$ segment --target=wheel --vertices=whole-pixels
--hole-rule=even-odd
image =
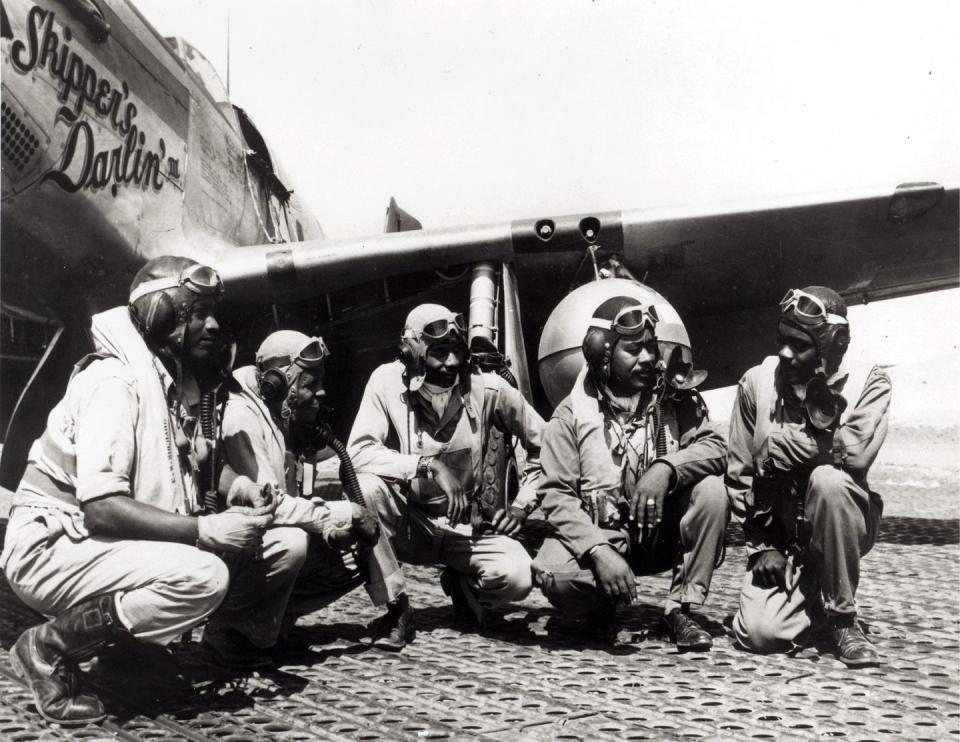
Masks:
[[[509,436],[494,426],[488,434],[486,450],[481,473],[482,486],[480,500],[483,519],[490,522],[497,510],[506,508],[515,498],[519,489],[519,469],[515,454],[509,443]]]

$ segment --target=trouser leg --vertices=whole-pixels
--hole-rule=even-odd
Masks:
[[[326,607],[362,583],[362,578],[353,554],[349,552],[344,552],[328,547],[318,535],[310,534],[306,560],[294,585],[293,592],[288,607],[288,612],[294,615],[304,615]]]
[[[226,565],[215,555],[180,543],[89,538],[76,542],[56,530],[32,509],[16,508],[8,525],[3,567],[11,588],[28,606],[49,617],[56,616],[84,600],[108,593],[117,593],[116,606],[121,623],[136,639],[164,645],[197,625],[215,610],[227,592],[229,577]]]
[[[832,466],[819,466],[811,474],[806,493],[805,510],[812,532],[809,548],[810,561],[817,567],[825,608],[829,614],[856,615],[855,597],[860,575],[860,560],[872,547],[876,541],[882,510],[882,502],[855,482],[848,473]]]
[[[264,535],[262,548],[259,553],[251,555],[230,555],[225,558],[231,573],[231,584],[224,601],[210,620],[217,627],[228,627],[238,632],[256,646],[263,648],[271,647],[276,643],[295,582],[306,559],[308,534],[298,527],[278,527],[269,529]]]
[[[679,547],[676,552],[671,587],[665,606],[667,612],[684,603],[699,605],[705,603],[716,565],[722,552],[727,524],[729,520],[729,505],[723,479],[717,475],[702,480],[685,493],[677,493],[671,496],[686,499],[687,503],[679,524]]]
[[[403,573],[397,555],[397,540],[403,530],[404,537],[409,524],[404,516],[407,509],[407,499],[400,491],[400,487],[372,474],[358,474],[358,480],[367,507],[378,516],[380,524],[380,538],[369,554],[369,571],[366,589],[374,605],[382,605],[392,600],[405,591],[405,583]]]
[[[597,587],[594,575],[588,564],[579,562],[573,554],[558,538],[546,538],[533,563],[533,571],[544,595],[553,606],[567,615],[576,616],[584,616],[606,604],[606,599],[601,590]],[[617,532],[605,532],[611,542],[621,555],[626,555],[626,540],[623,535]]]

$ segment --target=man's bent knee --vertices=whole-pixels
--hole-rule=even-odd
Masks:
[[[822,465],[813,469],[810,475],[808,487],[809,496],[817,497],[830,496],[837,496],[844,492],[846,485],[850,478],[848,474],[842,470],[830,465]]]
[[[744,648],[750,651],[758,653],[780,653],[788,651],[793,645],[792,641],[784,638],[775,622],[768,616],[762,613],[744,612],[741,608],[733,618],[732,629],[737,642]]]
[[[205,613],[211,613],[220,605],[228,592],[230,577],[228,568],[224,561],[214,554],[198,550],[196,562],[191,567],[189,572],[183,576],[185,582],[184,589],[196,602],[198,609]]]
[[[485,564],[478,577],[480,589],[490,597],[503,602],[513,602],[520,601],[527,597],[532,589],[533,585],[531,560],[522,547],[517,544],[518,551],[510,551],[504,554],[501,558]]]
[[[726,489],[723,480],[720,476],[711,476],[703,479],[693,487],[691,494],[691,507],[696,507],[698,511],[724,518],[729,512],[729,503]]]
[[[279,527],[269,529],[264,538],[264,549],[265,553],[269,551],[276,561],[276,571],[298,573],[303,566],[307,558],[309,539],[309,533],[298,527]]]

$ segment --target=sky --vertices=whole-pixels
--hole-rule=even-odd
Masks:
[[[879,186],[891,189],[905,181],[960,182],[960,4],[953,2],[870,3],[668,2],[370,2],[144,0],[134,3],[162,34],[180,36],[198,48],[227,80],[228,14],[230,98],[254,119],[284,169],[286,178],[317,214],[329,238],[382,232],[386,204],[392,196],[428,228],[490,223],[533,216],[680,205],[702,205]],[[960,416],[957,380],[943,369],[959,369],[956,328],[960,291],[953,290],[852,308],[854,380],[872,362],[892,364],[908,386],[903,404],[894,404],[894,418],[914,422],[956,422]]]

